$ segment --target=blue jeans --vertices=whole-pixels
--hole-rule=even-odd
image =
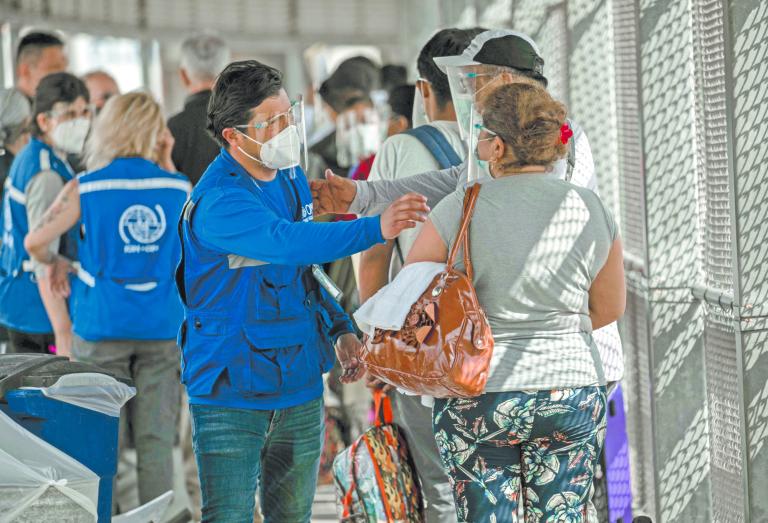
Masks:
[[[318,470],[324,435],[324,411],[322,397],[295,407],[268,411],[223,408],[214,406],[190,405],[193,445],[198,466],[202,495],[202,522],[253,523],[255,493],[258,488],[265,523],[296,523],[309,522],[316,486]]]

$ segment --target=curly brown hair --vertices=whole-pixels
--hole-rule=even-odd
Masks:
[[[567,110],[563,104],[553,99],[545,89],[528,83],[513,83],[500,86],[486,96],[482,105],[482,115],[484,127],[499,136],[507,146],[506,154],[499,163],[502,168],[518,167],[528,165],[538,165],[549,166],[566,155],[568,146],[560,141],[560,129],[566,121]]]

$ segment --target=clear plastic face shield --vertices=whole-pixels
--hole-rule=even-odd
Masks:
[[[314,139],[313,144],[334,131],[335,127],[335,121],[330,117],[323,104],[322,98],[319,94],[319,85],[314,86],[313,101],[310,108],[313,115],[312,128],[307,129],[310,141]]]
[[[430,123],[430,121],[426,111],[426,109],[422,91],[425,87],[424,84],[429,84],[428,80],[422,78],[418,78],[415,85],[412,115],[413,128]]]
[[[247,141],[260,147],[250,146],[246,149],[241,147],[240,152],[269,169],[282,170],[289,170],[292,178],[296,176],[296,169],[308,166],[308,158],[305,110],[301,94],[297,100],[291,102],[288,110],[276,114],[272,112],[258,112],[254,113],[249,123],[234,127],[237,131],[246,137]]]
[[[493,65],[476,64],[472,65],[454,66],[447,65],[445,69],[457,118],[462,139],[466,141],[469,153],[468,168],[468,185],[491,177],[488,162],[480,160],[476,154],[479,136],[483,128],[482,116],[483,102],[485,96],[504,83],[513,81],[514,70],[507,67]]]
[[[474,103],[469,106],[469,121],[466,141],[468,146],[467,175],[466,185],[470,186],[478,182],[491,178],[489,163],[487,159],[481,160],[478,151],[478,146],[480,142],[489,140],[494,137],[484,128],[482,118],[477,107]]]
[[[515,71],[510,68],[499,66],[479,64],[475,65],[455,66],[446,66],[445,70],[447,75],[452,99],[456,113],[462,138],[466,140],[469,134],[470,126],[470,116],[472,104],[482,104],[483,96],[506,81],[511,82]]]
[[[336,134],[337,160],[340,166],[349,167],[377,152],[386,135],[389,121],[389,110],[388,106],[377,107],[351,108],[342,112],[338,117],[336,123]]]
[[[373,102],[376,107],[382,107],[387,105],[389,100],[389,92],[384,89],[378,89],[371,91],[370,95]]]

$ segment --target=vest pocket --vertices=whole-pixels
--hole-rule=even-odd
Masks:
[[[223,313],[192,313],[184,322],[181,330],[186,342],[182,346],[182,381],[187,387],[188,393],[192,396],[204,396],[211,393],[217,381],[227,367],[226,362],[217,359],[221,352],[212,350],[222,343],[221,337],[225,337],[227,316]]]
[[[271,267],[263,269],[259,290],[259,308],[258,316],[260,320],[267,321],[289,322],[297,316],[302,314],[305,309],[304,305],[306,294],[300,277],[296,276],[296,271],[288,271]]]
[[[243,361],[239,361],[228,368],[233,386],[245,396],[271,395],[296,392],[320,378],[317,349],[307,344],[310,325],[303,321],[287,321],[285,322],[266,322],[262,325],[247,324],[243,328],[243,334],[248,350]]]

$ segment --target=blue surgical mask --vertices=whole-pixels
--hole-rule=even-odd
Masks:
[[[474,149],[474,155],[475,161],[477,165],[477,173],[479,179],[492,177],[490,170],[490,163],[486,160],[481,160],[479,156],[478,146],[480,142],[492,140],[495,136],[489,136],[489,137],[480,139],[479,137]]]
[[[478,152],[476,147],[474,153],[475,161],[477,165],[477,173],[479,179],[492,177],[490,171],[489,162],[486,160],[480,160]]]

